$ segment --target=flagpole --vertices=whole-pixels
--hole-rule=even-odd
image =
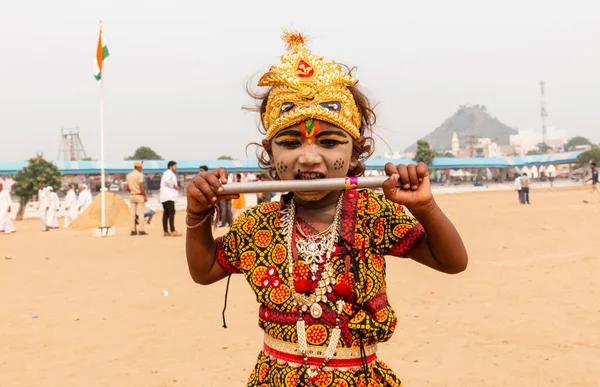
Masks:
[[[105,192],[106,188],[105,181],[105,176],[104,133],[104,81],[105,73],[103,68],[102,70],[100,82],[101,83],[100,88],[100,158],[101,180],[101,226],[103,230],[106,226],[105,221]],[[102,32],[102,21],[100,21],[100,29]]]

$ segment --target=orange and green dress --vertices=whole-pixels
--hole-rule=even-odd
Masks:
[[[381,194],[370,191],[353,189],[345,192],[339,231],[340,238],[334,245],[331,263],[338,282],[345,280],[352,286],[352,294],[346,297],[342,313],[338,317],[336,311],[335,296],[322,303],[323,315],[315,319],[308,312],[302,314],[306,324],[306,340],[310,350],[310,364],[316,366],[324,355],[332,330],[336,324],[336,316],[341,320],[341,332],[336,355],[313,380],[314,385],[322,387],[381,386],[401,387],[401,381],[384,363],[376,358],[376,344],[391,339],[397,323],[397,317],[387,300],[384,255],[403,257],[426,234],[416,219],[406,214],[403,207],[388,200]],[[286,241],[282,232],[281,215],[292,196],[287,194],[281,201],[264,203],[241,214],[223,237],[217,238],[216,260],[227,273],[242,273],[255,293],[259,305],[259,326],[265,331],[265,346],[258,356],[257,363],[246,385],[251,387],[300,386],[310,385],[300,356],[294,353],[297,349],[296,323],[299,315],[289,285]],[[301,224],[304,231],[310,230],[310,224]],[[303,261],[297,263],[301,273]]]

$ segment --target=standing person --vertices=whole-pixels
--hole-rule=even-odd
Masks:
[[[524,203],[522,199],[522,192],[521,177],[520,175],[516,177],[514,181],[515,187],[515,189],[518,193],[518,199],[520,204],[524,204]]]
[[[127,184],[127,188],[130,194],[130,236],[139,235],[148,235],[145,231],[145,217],[140,217],[138,221],[139,225],[139,234],[136,230],[136,217],[137,213],[144,214],[144,205],[148,199],[144,187],[144,176],[142,173],[143,166],[141,162],[134,162],[134,170],[128,174],[126,178]]]
[[[230,227],[233,221],[232,204],[232,199],[226,199],[217,203],[218,208],[219,206],[220,227]]]
[[[246,206],[245,198],[244,194],[240,194],[238,198],[232,200],[232,218],[235,220],[239,214],[240,214],[245,210]],[[236,180],[235,181],[239,183],[242,182],[242,175],[238,173],[236,176]]]
[[[584,182],[584,184],[590,181],[592,182],[591,188],[589,192],[588,193],[588,198],[587,200],[583,200],[584,203],[590,203],[594,194],[599,195],[600,195],[599,175],[599,173],[595,162],[590,162],[591,173],[591,177]]]
[[[530,204],[529,198],[530,180],[527,174],[528,173],[523,173],[520,179],[521,189],[521,203],[524,204]]]
[[[437,204],[432,194],[427,167],[424,163],[406,166],[388,163],[384,168],[388,178],[383,187],[383,194],[354,188],[342,191],[290,192],[278,203],[264,203],[243,213],[224,236],[214,239],[210,221],[215,202],[238,197],[219,194],[227,180],[227,171],[222,168],[198,174],[192,179],[187,192],[187,259],[191,277],[197,283],[208,285],[236,273],[243,273],[259,304],[259,325],[264,332],[264,343],[248,382],[248,387],[305,386],[335,387],[340,386],[399,387],[402,381],[377,356],[377,345],[391,338],[399,320],[387,300],[384,256],[406,257],[441,272],[453,274],[465,270],[468,259],[466,249],[456,229]],[[357,81],[337,63],[327,62],[308,51],[300,34],[286,34],[290,53],[281,57],[282,65],[272,66],[258,83],[269,88],[263,100],[258,100],[265,136],[259,162],[275,178],[281,180],[332,178],[345,178],[349,185],[366,170],[364,162],[373,152],[372,126],[376,119],[371,102],[355,85]]]
[[[208,172],[208,167],[205,165],[203,165],[199,167],[199,172]]]
[[[555,169],[554,165],[549,165],[546,169],[546,174],[548,177],[550,183],[550,187],[553,188],[553,183],[556,176],[556,167]]]
[[[175,230],[175,203],[177,200],[179,187],[176,174],[177,169],[177,165],[175,161],[168,161],[168,168],[161,177],[159,199],[163,208],[163,216],[162,220],[164,236],[166,237],[170,236],[177,237],[183,235]]]
[[[46,216],[46,224],[48,228],[55,229],[59,228],[58,218],[59,204],[60,206],[58,195],[54,191],[52,186],[48,187],[49,193],[49,203],[48,210]]]
[[[16,231],[10,217],[12,201],[10,194],[8,190],[4,188],[3,182],[4,181],[0,180],[0,232],[2,232],[6,235],[13,233]]]
[[[38,212],[42,226],[42,231],[48,231],[47,222],[47,214],[49,206],[49,191],[44,182],[40,182],[38,185],[39,188],[38,193]]]
[[[220,201],[216,204],[219,208],[219,218],[220,222],[219,227],[229,227],[233,224],[232,199],[225,199],[227,200]],[[231,178],[229,174],[226,181],[231,182]]]
[[[80,184],[79,187],[79,193],[77,201],[78,209],[78,214],[81,214],[91,205],[92,201],[92,196],[88,186],[85,184]]]
[[[67,186],[67,191],[65,199],[63,204],[65,209],[64,226],[66,228],[75,220],[78,214],[77,197],[75,193],[73,184],[69,183]]]

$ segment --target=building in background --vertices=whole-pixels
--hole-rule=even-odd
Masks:
[[[460,150],[459,140],[456,132],[454,132],[452,136],[451,145],[451,152],[455,157],[457,154]]]
[[[488,138],[478,138],[476,143],[473,146],[473,157],[501,157],[500,149],[497,143],[493,142]]]
[[[519,130],[518,134],[510,136],[510,142],[514,149],[516,154],[523,155],[530,151],[537,149],[537,145],[543,142],[543,134],[538,131],[530,129],[525,130]],[[546,144],[552,148],[557,150],[562,151],[564,146],[568,141],[568,136],[566,130],[553,127],[547,127],[547,135]]]

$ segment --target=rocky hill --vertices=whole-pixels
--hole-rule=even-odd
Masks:
[[[447,119],[438,127],[433,131],[422,138],[427,141],[434,149],[439,151],[451,149],[451,142],[453,133],[456,132],[459,140],[460,147],[464,148],[469,141],[469,136],[476,138],[488,138],[500,145],[510,145],[510,135],[517,134],[517,130],[499,121],[496,117],[492,117],[483,105],[461,105],[455,114]],[[406,148],[406,152],[414,152],[416,149],[416,144]]]

